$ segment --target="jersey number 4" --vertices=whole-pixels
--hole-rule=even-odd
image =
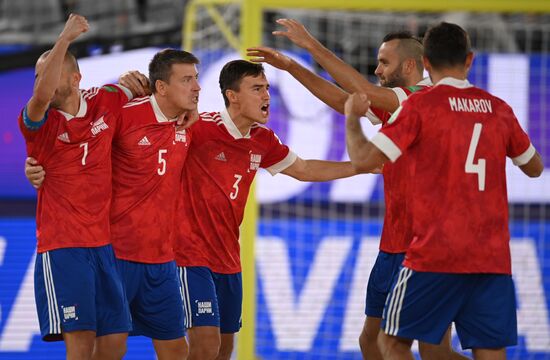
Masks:
[[[478,191],[484,191],[485,187],[486,169],[486,159],[479,158],[477,163],[474,163],[475,154],[479,141],[482,129],[482,123],[475,123],[474,125],[472,137],[470,143],[466,161],[465,166],[465,173],[474,173],[478,175]]]

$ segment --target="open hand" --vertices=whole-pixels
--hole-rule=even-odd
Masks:
[[[247,56],[252,57],[250,61],[257,63],[267,63],[277,68],[285,71],[289,68],[292,63],[292,59],[278,51],[272,48],[259,46],[260,47],[253,47],[247,49]]]
[[[317,41],[307,30],[301,23],[296,20],[292,19],[279,19],[275,21],[286,28],[286,31],[273,31],[272,34],[276,36],[282,36],[287,38],[291,41],[296,45],[302,48],[307,49],[313,45]]]
[[[149,83],[149,79],[143,74],[135,70],[124,72],[119,78],[117,82],[121,85],[131,90],[134,96],[145,96],[151,94]]]

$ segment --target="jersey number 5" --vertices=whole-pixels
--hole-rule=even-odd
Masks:
[[[231,200],[235,200],[236,199],[238,195],[239,189],[238,185],[242,178],[242,175],[238,174],[234,174],[234,177],[236,180],[233,185],[233,187],[234,191],[233,191],[229,194]]]
[[[478,176],[478,191],[484,191],[485,187],[486,169],[486,160],[480,158],[477,163],[474,163],[474,159],[476,150],[479,142],[480,136],[482,129],[482,123],[475,123],[474,125],[472,137],[470,143],[466,161],[465,166],[465,173],[476,173]]]
[[[158,162],[160,165],[160,166],[157,170],[158,175],[162,176],[163,175],[165,174],[167,164],[166,159],[163,158],[163,155],[167,153],[167,149],[159,149],[158,156]]]

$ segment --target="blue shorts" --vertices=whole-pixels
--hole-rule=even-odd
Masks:
[[[402,266],[395,280],[385,306],[381,328],[386,334],[409,339],[414,339],[433,344],[439,344],[450,324],[454,322],[463,349],[477,348],[488,349],[496,349],[517,344],[516,300],[514,284],[511,275],[493,274],[459,274],[424,272],[417,272]]]
[[[206,267],[178,267],[179,276],[182,286],[182,293],[187,322],[185,324],[187,328],[198,326],[212,326],[219,327],[221,333],[229,334],[238,332],[242,325],[242,282],[241,273],[231,274],[225,274],[215,273]]]
[[[185,337],[185,328],[183,324],[185,319],[181,294],[181,290],[177,276],[175,261],[159,264],[146,264],[117,259],[117,268],[122,279],[130,307],[133,325],[133,330],[130,335],[140,335],[159,340],[170,340]]]
[[[132,329],[129,308],[125,297],[121,280],[116,270],[114,254],[110,244],[102,247],[86,248],[65,248],[53,250],[38,254],[36,258],[34,279],[35,287],[35,298],[42,338],[46,341],[58,341],[63,340],[61,333],[82,330],[96,331],[96,336],[128,332]]]
[[[401,265],[404,259],[405,253],[388,253],[380,251],[370,274],[367,287],[366,299],[365,314],[368,317],[382,318],[385,302],[395,276],[398,272]]]

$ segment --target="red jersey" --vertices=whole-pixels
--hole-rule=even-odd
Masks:
[[[236,273],[241,271],[239,239],[239,227],[243,219],[243,214],[251,184],[258,169],[265,168],[273,175],[287,168],[296,160],[296,155],[280,142],[273,131],[261,125],[253,125],[248,134],[243,136],[232,121],[226,110],[220,113],[202,113],[201,118],[193,127],[193,143],[189,151],[189,156],[184,167],[181,200],[178,212],[178,232],[175,248],[177,266],[205,266],[218,273]]]
[[[380,242],[380,250],[389,253],[401,253],[406,251],[412,238],[412,217],[410,213],[410,205],[406,195],[409,182],[407,174],[407,166],[408,162],[405,155],[398,159],[395,163],[386,163],[383,168],[385,208],[384,222]],[[426,89],[432,84],[428,79],[424,79],[415,86],[392,88],[396,95],[400,105],[413,93]],[[381,123],[384,128],[392,114],[390,112],[375,108],[370,108],[367,116],[374,125]]]
[[[410,192],[411,211],[413,216],[413,237],[405,258],[404,265],[416,271],[455,273],[490,273],[511,274],[508,221],[508,209],[505,168],[506,156],[511,157],[516,165],[526,164],[536,152],[527,135],[521,128],[511,108],[503,101],[478,88],[471,86],[468,82],[446,77],[434,87],[421,93],[413,95],[371,141],[394,162],[403,152],[408,151]]]
[[[109,210],[111,199],[111,146],[116,120],[115,114],[131,96],[130,90],[112,85],[108,85],[101,88],[94,88],[80,92],[80,104],[78,112],[75,117],[62,111],[52,108],[47,111],[45,121],[42,125],[24,119],[26,110],[20,114],[18,121],[26,142],[28,155],[37,159],[47,172],[46,178],[38,191],[37,210],[37,249],[39,253],[55,249],[73,247],[96,247],[110,244],[109,217]]]
[[[183,164],[187,156],[188,147],[190,143],[190,133],[185,130],[176,130],[175,119],[170,120],[162,113],[153,95],[136,99],[124,106],[120,114],[118,130],[113,143],[112,159],[113,163],[113,198],[111,212],[111,225],[112,241],[116,258],[143,263],[163,263],[174,260],[173,245],[175,208],[179,192]]]

